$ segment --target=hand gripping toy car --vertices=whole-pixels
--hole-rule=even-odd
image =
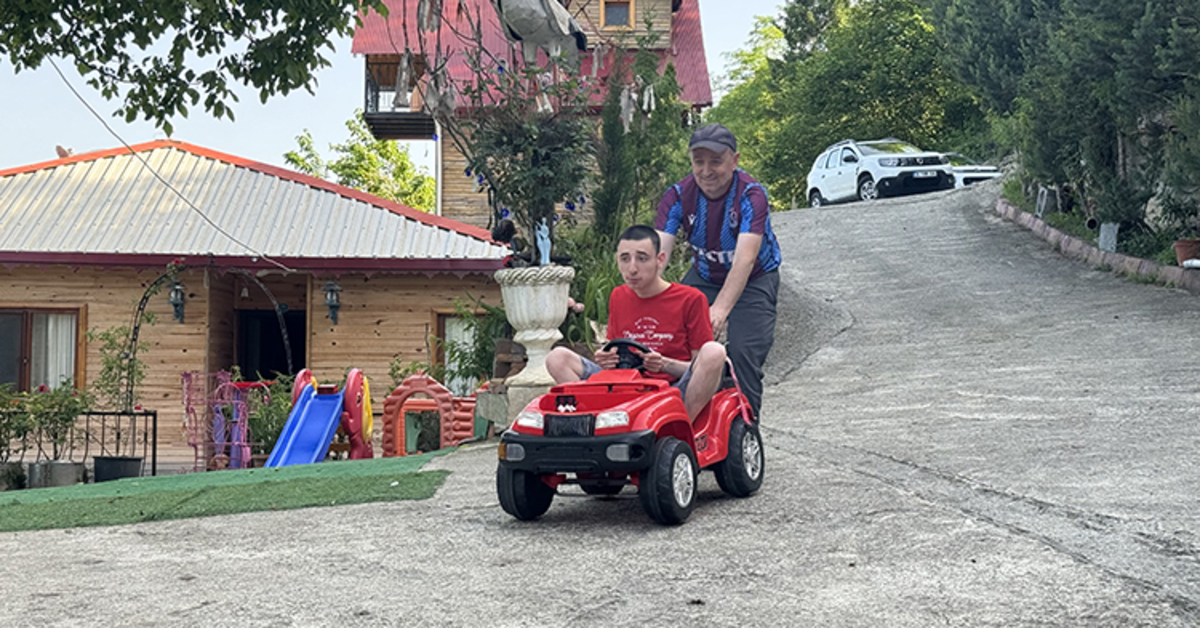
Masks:
[[[636,485],[643,508],[652,519],[668,526],[686,521],[695,505],[698,470],[712,468],[723,491],[736,497],[749,496],[762,485],[764,464],[761,437],[747,401],[736,385],[718,391],[692,424],[680,393],[663,380],[645,378],[639,370],[643,359],[630,348],[649,353],[648,348],[630,339],[616,339],[605,345],[604,350],[617,349],[618,368],[601,372],[584,381],[558,385],[529,404],[502,437],[498,447],[497,492],[503,510],[520,520],[534,520],[548,510],[560,484],[577,483],[589,495],[614,495],[626,484]]]

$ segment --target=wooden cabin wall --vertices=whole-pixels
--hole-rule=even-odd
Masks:
[[[628,40],[624,44],[632,47],[636,45],[636,37],[647,35],[646,20],[647,12],[650,15],[654,32],[660,34],[659,47],[664,48],[668,45],[672,21],[671,0],[632,0],[631,17],[633,28],[602,28],[602,0],[593,0],[580,4],[578,9],[572,7],[571,11],[588,36],[590,48],[598,41],[614,42],[623,36]]]
[[[442,190],[442,216],[486,229],[492,214],[487,202],[487,193],[480,191],[473,191],[474,178],[464,175],[467,168],[467,158],[455,148],[454,142],[441,138],[442,162],[441,180]]]
[[[231,275],[205,270],[208,274],[209,292],[207,335],[208,339],[205,372],[210,373],[223,370],[229,370],[236,361],[236,315],[234,304],[236,299],[235,278]]]
[[[182,324],[172,319],[172,308],[167,302],[169,289],[166,285],[148,301],[147,311],[155,315],[156,323],[141,325],[140,339],[146,347],[137,355],[147,366],[147,377],[139,390],[142,408],[158,411],[159,445],[184,445],[181,373],[205,370],[208,351],[209,306],[203,270],[184,271],[180,277],[186,289],[185,316]],[[43,268],[28,267],[0,268],[0,306],[35,307],[84,306],[86,329],[102,331],[115,326],[129,326],[136,307],[147,287],[159,277],[160,270],[74,268],[55,266]],[[98,343],[87,343],[84,378],[88,385],[93,385],[102,365]]]
[[[389,374],[390,363],[397,357],[404,363],[414,361],[428,363],[429,339],[436,334],[437,313],[453,313],[455,299],[473,296],[491,305],[501,305],[499,289],[489,275],[471,275],[461,278],[453,275],[441,274],[430,277],[425,275],[344,275],[336,278],[342,287],[338,325],[333,325],[323,304],[324,295],[319,287],[328,279],[315,277],[310,291],[308,362],[318,380],[328,383],[343,383],[345,369],[353,367],[362,369],[371,383],[375,414],[382,412],[382,401],[393,387]]]

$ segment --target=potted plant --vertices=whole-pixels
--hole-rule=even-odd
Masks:
[[[0,387],[0,491],[24,488],[26,483],[24,464],[20,461],[27,446],[27,439],[32,426],[22,395],[17,394],[10,383]]]
[[[551,56],[545,66],[536,63],[537,55],[517,55],[514,47],[490,51],[484,44],[482,18],[466,13],[467,28],[454,31],[459,39],[444,50],[441,38],[434,38],[436,48],[422,50],[428,75],[418,87],[425,111],[437,120],[443,132],[467,159],[467,174],[488,191],[493,208],[494,239],[513,243],[515,253],[509,267],[496,272],[495,279],[500,284],[504,308],[515,333],[514,340],[524,346],[529,360],[525,368],[508,382],[510,416],[554,382],[544,367],[545,356],[562,336],[558,329],[566,315],[569,289],[575,269],[551,263],[559,204],[571,211],[594,164],[595,126],[588,118],[592,93],[565,54]],[[452,79],[447,64],[451,54],[463,54],[471,71],[464,80]],[[434,23],[451,23],[448,15]],[[437,4],[430,10],[441,11],[444,5]]]
[[[86,391],[77,391],[68,380],[64,380],[58,387],[52,389],[43,384],[35,391],[25,396],[25,405],[38,446],[38,460],[30,467],[29,480],[30,487],[37,488],[75,484],[85,480],[84,463],[63,459],[69,456],[74,444],[76,419],[90,408],[90,397]]]
[[[100,406],[106,411],[101,420],[105,421],[115,417],[114,429],[101,431],[111,435],[112,439],[102,443],[94,434],[88,435],[99,445],[101,454],[93,457],[94,479],[98,482],[142,475],[143,457],[135,455],[135,432],[132,428],[140,411],[138,387],[145,379],[147,368],[131,345],[133,332],[129,326],[116,326],[101,330],[88,330],[87,335],[88,344],[97,343],[102,365],[92,384]],[[143,315],[142,323],[154,324],[153,316]],[[127,437],[129,445],[123,454],[122,447]],[[139,342],[138,349],[145,349],[144,343]]]

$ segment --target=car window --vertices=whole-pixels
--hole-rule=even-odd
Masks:
[[[860,149],[866,154],[901,153],[916,153],[923,152],[918,148],[907,143],[898,141],[882,141],[878,142],[858,143]]]
[[[847,163],[847,156],[854,156],[854,151],[849,148],[843,148],[841,155],[841,163],[843,164]]]

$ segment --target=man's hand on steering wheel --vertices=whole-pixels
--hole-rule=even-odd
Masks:
[[[611,351],[616,358],[614,367],[621,369],[646,369],[645,362],[646,357],[657,356],[659,368],[661,368],[661,356],[639,342],[626,338],[619,338],[608,341],[597,355],[598,357]],[[596,360],[597,364],[604,368],[610,368],[600,361]],[[608,355],[603,355],[604,359],[609,360]]]

